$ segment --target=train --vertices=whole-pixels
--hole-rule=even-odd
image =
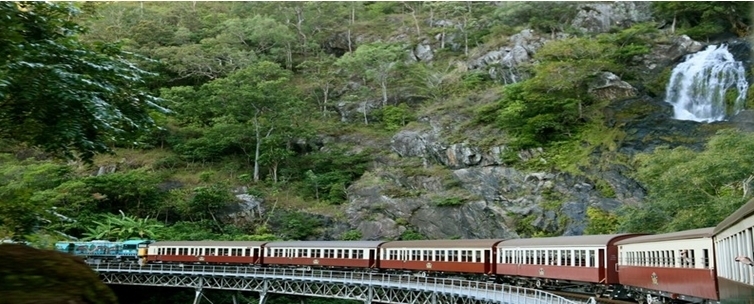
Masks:
[[[56,250],[79,256],[92,263],[137,263],[141,265],[168,263],[224,265],[246,265],[250,267],[292,267],[305,271],[315,269],[334,269],[398,273],[407,275],[437,277],[459,277],[555,291],[579,292],[617,300],[629,300],[641,303],[754,303],[754,200],[750,200],[715,227],[652,235],[631,233],[514,239],[477,239],[386,241],[169,241],[131,240],[123,242],[58,242]]]

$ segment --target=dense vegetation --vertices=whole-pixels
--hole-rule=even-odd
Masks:
[[[577,11],[577,3],[506,2],[496,6],[479,2],[270,2],[82,3],[73,8],[61,4],[0,2],[1,47],[0,52],[0,238],[28,239],[43,247],[62,237],[52,231],[93,239],[122,239],[136,237],[182,240],[223,239],[304,239],[317,236],[324,222],[312,213],[341,217],[350,186],[389,152],[383,145],[398,129],[415,127],[420,116],[448,111],[474,118],[461,123],[466,130],[492,130],[501,135],[472,142],[481,146],[504,144],[517,149],[543,147],[547,166],[510,157],[518,168],[567,171],[592,178],[583,167],[615,161],[632,167],[649,194],[643,207],[627,207],[618,214],[589,209],[589,234],[617,231],[661,232],[713,225],[752,195],[749,188],[754,165],[746,156],[754,149],[754,135],[727,130],[712,138],[704,150],[662,148],[653,153],[630,158],[617,152],[623,132],[606,126],[603,110],[608,102],[588,94],[588,84],[603,70],[650,91],[664,89],[663,75],[645,76],[634,57],[648,54],[654,45],[667,42],[675,34],[687,34],[696,39],[748,34],[751,17],[737,12],[751,10],[747,2],[666,2],[652,4],[658,22],[639,23],[598,35],[585,34],[569,25]],[[549,42],[535,53],[535,63],[518,67],[529,79],[511,85],[486,73],[467,71],[465,62],[499,46],[525,27],[553,37],[564,32],[569,37]],[[221,216],[235,199],[232,191],[242,187],[267,201],[265,216],[238,223]],[[432,62],[405,60],[416,42],[439,40]],[[469,142],[462,131],[446,131],[443,136]],[[460,205],[458,198],[446,198],[437,205]],[[357,117],[346,117],[348,108],[362,108]],[[360,239],[359,231],[350,231],[344,239]],[[424,237],[409,229],[403,239]]]

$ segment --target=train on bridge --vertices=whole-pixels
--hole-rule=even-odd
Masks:
[[[358,270],[381,272],[404,272],[410,275],[433,276],[460,276],[548,290],[576,291],[614,299],[634,300],[638,302],[687,303],[754,303],[754,200],[747,203],[715,227],[653,235],[631,234],[595,235],[518,239],[391,241],[280,241],[264,242],[242,241],[167,241],[131,240],[123,242],[94,241],[90,242],[60,242],[55,245],[58,250],[82,257],[91,263],[112,262],[149,264],[162,263],[230,265],[248,265],[252,267],[290,267],[305,270],[317,268]]]

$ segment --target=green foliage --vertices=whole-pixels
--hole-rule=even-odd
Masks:
[[[153,220],[148,218],[135,218],[127,215],[121,211],[120,216],[109,214],[102,216],[99,221],[92,221],[93,226],[88,227],[88,231],[83,234],[85,240],[98,240],[121,241],[132,239],[158,239],[159,237],[154,231],[164,226]]]
[[[182,205],[180,209],[185,216],[194,220],[206,220],[215,219],[215,214],[236,200],[232,195],[227,186],[222,184],[214,184],[209,186],[202,186],[194,188],[192,197]]]
[[[587,207],[587,218],[588,222],[586,227],[583,233],[589,235],[602,234],[613,234],[618,232],[619,222],[619,218],[615,215],[609,213],[597,208],[591,207]]]
[[[435,205],[443,207],[449,207],[462,206],[465,202],[465,200],[461,198],[457,197],[444,197],[446,198],[441,198],[437,200],[436,199]]]
[[[408,106],[406,103],[401,103],[397,106],[389,105],[384,107],[374,116],[378,116],[380,120],[384,123],[386,130],[390,131],[394,131],[399,129],[415,119],[414,113]]]
[[[111,290],[99,280],[98,275],[80,259],[66,254],[49,250],[40,250],[28,246],[15,244],[0,244],[0,291],[3,295],[3,301],[8,303],[27,304],[87,303],[98,304],[115,304],[119,302]]]
[[[674,149],[658,148],[651,154],[644,154],[637,156],[637,169],[636,178],[648,186],[649,197],[647,205],[640,207],[626,207],[622,213],[622,230],[633,232],[649,232],[656,233],[714,226],[750,198],[752,194],[743,190],[750,187],[750,177],[754,167],[754,160],[747,156],[754,147],[754,135],[732,130],[723,130],[709,140],[704,151],[696,152],[684,147],[679,147]]]
[[[127,60],[132,54],[123,52],[118,45],[103,43],[93,45],[82,43],[78,37],[85,30],[70,19],[79,13],[75,8],[66,4],[35,2],[20,4],[13,2],[3,2],[0,6],[0,15],[4,16],[0,24],[3,29],[0,40],[4,46],[0,53],[0,130],[0,139],[9,139],[41,147],[46,151],[72,158],[76,151],[81,159],[89,162],[95,153],[111,152],[110,143],[134,139],[133,134],[153,127],[153,121],[146,109],[150,107],[164,112],[168,111],[158,106],[159,100],[145,91],[146,79],[152,74],[138,68]]]
[[[349,231],[345,233],[341,236],[341,240],[350,241],[352,241],[361,240],[363,235],[362,235],[361,231],[357,230],[349,230]]]
[[[284,240],[305,240],[318,234],[318,229],[322,226],[322,222],[318,219],[311,215],[296,211],[282,213],[277,214],[272,220],[275,225],[281,228],[281,229],[275,233]]]
[[[34,226],[39,223],[39,218],[50,218],[49,211],[52,207],[52,203],[46,199],[45,192],[55,188],[64,183],[71,177],[69,167],[50,162],[30,163],[19,163],[11,161],[4,161],[4,165],[0,167],[0,227],[5,227],[9,234],[14,235],[19,238],[31,233]]]
[[[669,22],[675,21],[680,33],[687,34],[693,39],[702,40],[721,33],[727,32],[736,34],[740,37],[746,36],[750,31],[750,26],[752,19],[751,12],[751,5],[746,2],[735,2],[701,1],[695,2],[686,1],[682,2],[652,2],[653,15],[663,18]]]
[[[511,26],[527,26],[542,32],[563,32],[567,29],[566,27],[573,19],[576,15],[578,11],[576,3],[567,2],[508,2],[498,8],[495,12],[496,17],[499,18],[501,23]]]
[[[416,231],[411,229],[408,229],[403,232],[399,238],[399,240],[425,240],[428,238],[427,237],[420,233]]]
[[[300,168],[295,171],[283,170],[283,174],[289,176],[293,180],[300,180],[302,183],[302,193],[305,197],[326,201],[331,204],[339,204],[344,202],[345,198],[345,190],[354,181],[360,177],[366,171],[371,160],[369,154],[364,152],[353,154],[343,150],[335,149],[325,153],[319,152],[302,156],[295,160],[297,163],[291,167]],[[302,175],[299,170],[305,170]]]
[[[365,79],[374,83],[377,87],[381,88],[384,106],[387,102],[387,88],[401,61],[399,59],[404,55],[402,47],[398,45],[379,42],[373,43],[360,45],[354,52],[347,53],[336,61],[336,66],[346,69],[350,73],[364,75]]]

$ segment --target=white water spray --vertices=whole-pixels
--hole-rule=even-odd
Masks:
[[[735,60],[726,45],[717,46],[711,45],[704,50],[694,54],[689,55],[685,61],[677,65],[672,71],[671,77],[667,88],[665,101],[673,105],[674,109],[674,118],[680,120],[689,120],[701,122],[709,122],[725,120],[728,114],[736,114],[743,109],[748,87],[743,63]],[[726,94],[736,93],[732,91],[728,93],[732,89],[737,90],[737,94],[732,104],[726,104]]]

